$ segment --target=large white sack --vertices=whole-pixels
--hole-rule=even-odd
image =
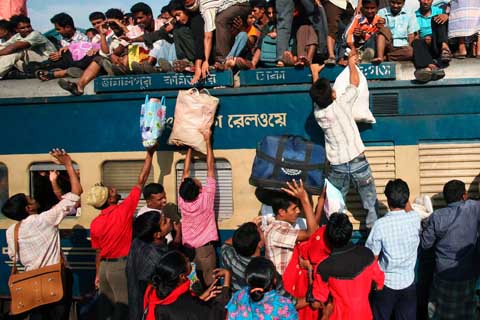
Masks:
[[[359,73],[360,82],[358,87],[359,91],[359,95],[354,103],[353,110],[354,120],[358,122],[372,123],[376,123],[375,119],[369,108],[369,92],[368,85],[367,81],[365,77],[358,67],[356,67]],[[336,79],[333,88],[335,89],[337,97],[341,96],[345,91],[347,87],[350,83],[350,72],[349,67],[346,67],[339,75]]]
[[[219,99],[210,95],[206,90],[199,91],[194,88],[192,89],[179,91],[176,102],[173,127],[172,132],[169,138],[168,143],[172,145],[186,145],[206,155],[206,144],[203,136],[201,132],[210,128],[214,122],[214,118],[219,101]]]

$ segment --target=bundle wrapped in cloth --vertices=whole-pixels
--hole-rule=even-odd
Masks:
[[[176,103],[173,128],[168,143],[172,145],[185,145],[191,147],[195,150],[200,152],[206,155],[206,143],[201,132],[208,130],[212,126],[219,101],[219,99],[210,95],[208,91],[204,89],[200,91],[194,88],[192,89],[179,91]]]
[[[143,142],[143,147],[149,147],[153,146],[161,135],[163,131],[165,126],[166,114],[166,110],[165,97],[162,97],[161,100],[156,98],[149,98],[148,94],[145,99],[145,103],[141,107],[140,124],[141,134]]]

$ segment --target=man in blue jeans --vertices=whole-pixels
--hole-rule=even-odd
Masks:
[[[359,75],[356,65],[358,58],[357,54],[352,52],[348,58],[348,65],[350,72],[350,84],[342,95],[337,97],[335,90],[331,88],[329,80],[324,78],[319,78],[319,73],[323,67],[317,64],[311,64],[313,84],[310,90],[310,95],[314,103],[314,116],[325,135],[325,145],[327,158],[330,164],[328,179],[334,186],[340,190],[345,199],[352,181],[358,191],[362,200],[363,208],[367,211],[366,226],[369,230],[377,218],[377,210],[378,206],[374,179],[371,173],[370,167],[364,153],[365,147],[361,139],[358,128],[353,117],[352,106],[358,96]]]

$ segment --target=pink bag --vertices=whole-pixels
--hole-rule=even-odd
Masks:
[[[200,91],[193,87],[192,89],[179,91],[175,107],[174,122],[172,132],[169,138],[168,143],[172,145],[186,145],[191,147],[195,150],[200,152],[206,155],[206,144],[203,136],[201,132],[210,128],[214,122],[214,118],[219,101],[219,99],[210,95],[208,91],[204,89]]]
[[[74,42],[69,45],[68,48],[71,54],[74,61],[79,61],[85,57],[88,51],[92,49],[99,50],[100,48],[100,44],[98,43],[93,43],[85,41],[82,41],[78,42]]]

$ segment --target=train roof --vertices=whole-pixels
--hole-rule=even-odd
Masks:
[[[149,74],[109,77],[105,76],[99,77],[85,88],[85,95],[97,95],[107,93],[112,93],[173,91],[190,87],[189,82],[191,76],[182,74],[169,73],[165,74]],[[278,85],[307,84],[311,81],[310,69],[278,68],[269,68],[253,70],[242,71],[234,75],[229,71],[214,73],[201,85],[209,88],[253,87]],[[24,79],[20,80],[0,80],[0,98],[34,98],[62,96],[69,96],[70,94],[59,87],[56,80],[42,82],[36,79]],[[398,63],[384,63],[380,65],[362,64],[360,68],[370,81],[371,85],[378,87],[391,85],[392,81],[399,81],[414,86],[421,85],[413,82],[414,65],[410,62],[402,62]],[[436,86],[454,79],[480,79],[480,59],[453,60],[449,67],[445,69],[446,77],[442,80],[435,82]],[[335,65],[335,67],[327,67],[322,71],[321,75],[333,81],[343,68]]]

